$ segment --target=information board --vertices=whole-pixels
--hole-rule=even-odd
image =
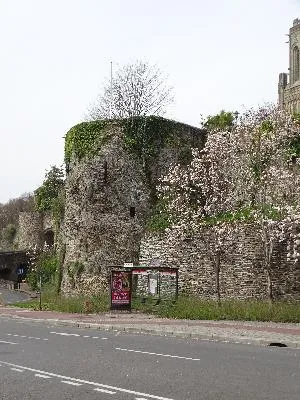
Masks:
[[[132,271],[116,270],[111,271],[111,309],[131,309],[131,299],[132,277]]]

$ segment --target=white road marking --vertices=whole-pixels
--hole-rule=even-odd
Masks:
[[[77,382],[81,384],[87,384],[93,386],[104,388],[110,390],[114,390],[120,392],[132,394],[139,396],[142,396],[147,398],[147,400],[151,399],[160,400],[174,400],[174,399],[148,394],[127,389],[116,387],[109,385],[102,384],[94,382],[81,379],[64,376],[57,374],[40,370],[38,370],[31,368],[18,365],[2,361],[0,361],[0,363],[1,363],[7,366],[19,368],[33,372],[47,375],[51,377],[56,377],[60,379],[66,380],[74,382]]]
[[[6,341],[2,340],[0,340],[0,343],[11,344],[18,344],[20,343]]]
[[[40,374],[39,375],[38,373],[34,375],[37,377],[38,377],[46,379],[51,379],[51,377],[46,375]]]
[[[11,370],[19,372],[24,372],[24,370],[17,368],[11,368]]]
[[[73,336],[78,337],[81,335],[73,333],[57,332],[51,332],[49,333],[63,336]]]
[[[54,334],[62,336],[70,336],[86,338],[99,339],[104,340],[108,340],[108,338],[106,337],[101,338],[97,336],[83,335],[73,333],[59,332],[51,331],[50,334]]]
[[[112,391],[99,388],[95,388],[94,391],[101,392],[109,394],[114,394],[117,392]]]
[[[69,381],[62,380],[61,382],[64,383],[75,386],[80,386],[83,384],[80,383]]]
[[[143,351],[130,349],[118,348],[117,346],[116,350],[130,352],[138,353],[143,354],[153,355],[160,356],[164,357],[181,359],[195,361],[200,361],[200,359],[196,358],[186,357],[174,355],[165,354],[152,352]]]
[[[13,334],[10,333],[6,335],[11,336],[23,338],[25,338],[38,340],[42,340],[41,339],[40,337],[35,337],[23,335]],[[45,340],[49,340],[47,339],[42,339]]]

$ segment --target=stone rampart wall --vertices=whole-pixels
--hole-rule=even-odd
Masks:
[[[119,132],[115,131],[112,140],[102,147],[98,155],[83,162],[73,162],[66,181],[66,204],[63,228],[63,238],[66,248],[63,271],[62,292],[67,295],[100,293],[108,287],[110,267],[121,265],[125,262],[137,262],[139,250],[139,244],[142,236],[144,223],[150,206],[149,201],[149,190],[145,184],[145,177],[143,173],[141,164],[131,155],[125,151]]]
[[[110,267],[119,266],[126,262],[137,263],[139,255],[139,246],[144,233],[146,222],[150,215],[153,204],[153,192],[159,177],[167,171],[171,163],[177,162],[186,155],[182,148],[203,147],[206,132],[183,124],[175,124],[175,130],[170,137],[170,141],[163,147],[158,146],[156,157],[148,161],[146,169],[142,159],[124,145],[124,134],[122,125],[113,123],[105,127],[107,140],[101,144],[96,154],[91,155],[79,160],[74,157],[70,161],[65,187],[65,213],[62,232],[62,238],[66,251],[63,265],[62,292],[66,295],[100,293],[108,289]]]
[[[19,223],[17,235],[17,240],[16,238],[18,249],[23,250],[31,248],[35,245],[39,247],[42,246],[43,240],[43,214],[36,212],[22,212],[19,216]]]
[[[157,236],[147,236],[142,240],[140,250],[140,264],[148,264],[152,258],[160,258],[163,267],[177,267],[179,271],[179,293],[197,296],[206,299],[216,299],[216,274],[212,263],[209,257],[204,243],[199,237],[183,240],[173,240],[168,234]],[[267,275],[262,265],[263,250],[257,227],[249,225],[241,225],[236,232],[234,240],[227,250],[227,254],[221,258],[220,279],[220,293],[222,299],[267,299]],[[285,244],[277,243],[272,260],[272,282],[275,299],[300,300],[300,268],[299,263],[287,262],[286,257]],[[205,234],[210,238],[209,228]]]
[[[54,230],[53,218],[52,218],[51,214],[47,214],[38,212],[21,212],[19,215],[19,220],[17,233],[15,241],[16,243],[16,248],[20,250],[24,250],[32,248],[36,246],[39,248],[43,247],[45,242],[45,232],[50,230]]]

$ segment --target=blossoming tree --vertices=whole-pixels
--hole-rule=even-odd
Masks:
[[[267,289],[269,300],[273,299],[272,282],[272,259],[275,243],[286,240],[293,252],[288,251],[289,258],[298,261],[297,248],[300,243],[297,226],[300,221],[300,137],[300,126],[292,116],[271,106],[247,111],[240,119],[233,129],[227,132],[213,131],[208,133],[206,144],[202,150],[193,150],[193,157],[189,166],[176,165],[171,168],[169,174],[162,179],[159,192],[167,205],[173,226],[171,232],[179,229],[192,235],[200,234],[214,266],[216,274],[216,296],[220,302],[220,290],[219,277],[222,256],[226,254],[229,242],[233,240],[235,227],[239,221],[250,221],[257,225],[263,247],[262,264],[267,276]],[[204,234],[205,228],[210,225],[210,237]]]

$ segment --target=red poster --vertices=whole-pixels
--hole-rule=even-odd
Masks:
[[[127,271],[112,271],[111,288],[111,301],[112,305],[130,305],[131,301],[131,272]]]

